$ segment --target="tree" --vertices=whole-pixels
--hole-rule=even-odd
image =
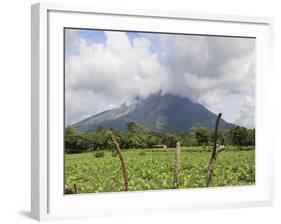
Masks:
[[[67,126],[65,129],[65,135],[67,136],[72,135],[76,133],[76,130],[71,126]]]
[[[247,132],[247,137],[244,144],[246,145],[244,146],[255,146],[255,129],[248,129]]]
[[[199,127],[195,129],[195,136],[197,140],[198,145],[205,146],[207,146],[210,139],[210,136],[208,128],[204,127]]]
[[[149,130],[146,128],[134,122],[128,122],[127,125],[128,133],[127,131],[126,137],[127,138],[123,139],[123,143],[121,140],[121,145],[124,145],[126,149],[127,148],[147,148],[147,144],[149,135]]]
[[[66,152],[73,153],[81,152],[82,151],[87,149],[87,147],[85,143],[84,134],[76,131],[73,127],[69,126],[65,128],[65,148]]]
[[[195,131],[192,131],[186,136],[185,141],[184,140],[186,146],[197,146],[197,141],[195,133]]]
[[[148,134],[149,132],[149,130],[143,126],[134,122],[128,122],[127,124],[127,128],[128,132],[142,134]]]
[[[248,134],[247,129],[243,127],[238,127],[238,126],[234,128],[229,131],[229,132],[233,146],[234,145],[240,146],[238,147],[241,148],[242,146],[246,146],[247,144],[246,139],[247,141]]]
[[[172,147],[176,147],[176,144],[180,139],[177,135],[173,134],[169,134],[167,133],[166,135],[165,133],[161,139],[161,143],[166,145],[166,146],[171,148]]]
[[[153,133],[151,134],[150,134],[147,140],[147,145],[150,149],[153,145],[157,145],[158,144],[160,140],[158,136]]]
[[[133,133],[128,133],[127,138],[128,138],[127,140],[128,148],[133,148],[140,149],[147,148],[147,140],[145,135]]]

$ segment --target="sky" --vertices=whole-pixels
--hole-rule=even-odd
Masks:
[[[85,118],[120,105],[125,102],[130,103],[137,97],[144,98],[150,95],[161,91],[161,94],[169,93],[189,98],[193,101],[202,104],[211,111],[215,113],[221,112],[224,120],[250,128],[255,128],[255,76],[256,58],[255,39],[250,38],[173,34],[92,30],[65,29],[65,119],[66,125],[72,124]]]

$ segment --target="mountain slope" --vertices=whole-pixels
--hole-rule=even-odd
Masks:
[[[90,117],[75,124],[74,127],[79,130],[88,131],[94,131],[97,127],[114,128],[121,130],[126,130],[126,126],[127,122],[132,121],[143,125],[153,131],[158,132],[188,132],[192,127],[199,126],[204,126],[213,129],[215,125],[216,115],[200,104],[195,103],[188,99],[170,94],[161,95],[161,93],[151,95],[145,99],[141,100],[136,105],[131,105],[123,104],[117,108],[103,112],[99,114]],[[229,129],[234,127],[234,125],[223,120],[220,121],[220,129]]]

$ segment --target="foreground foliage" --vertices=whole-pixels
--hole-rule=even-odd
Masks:
[[[76,183],[78,193],[107,192],[116,192],[124,190],[124,182],[121,170],[120,162],[118,156],[110,151],[106,151],[104,157],[97,157],[95,153],[91,152],[78,154],[65,154],[65,187],[71,189]],[[129,179],[129,191],[145,190],[168,189],[172,188],[173,169],[174,157],[174,149],[145,149],[141,151],[132,149],[124,151],[124,155],[128,167]],[[253,185],[255,182],[255,151],[250,149],[247,151],[241,151],[234,147],[231,147],[219,155],[213,178],[212,186],[226,186]],[[180,180],[179,188],[193,188],[206,186],[206,175],[207,167],[211,154],[210,150],[202,150],[202,147],[183,147],[181,155],[180,172],[179,176]]]

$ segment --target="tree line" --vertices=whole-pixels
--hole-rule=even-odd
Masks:
[[[127,131],[120,131],[116,129],[108,129],[100,127],[95,130],[97,131],[89,132],[84,132],[76,130],[73,126],[69,126],[65,128],[65,151],[68,153],[75,153],[87,151],[108,150],[115,149],[111,137],[112,133],[115,136],[122,149],[129,149],[133,148],[138,149],[152,148],[153,145],[162,144],[168,147],[175,147],[176,142],[180,141],[182,146],[201,146],[205,147],[213,144],[214,132],[205,127],[195,127],[188,133],[159,133],[153,132],[146,128],[134,122],[127,122]],[[249,129],[238,126],[230,130],[220,131],[217,138],[221,139],[223,144],[230,145],[235,145],[241,148],[247,146],[255,146],[255,129]]]

